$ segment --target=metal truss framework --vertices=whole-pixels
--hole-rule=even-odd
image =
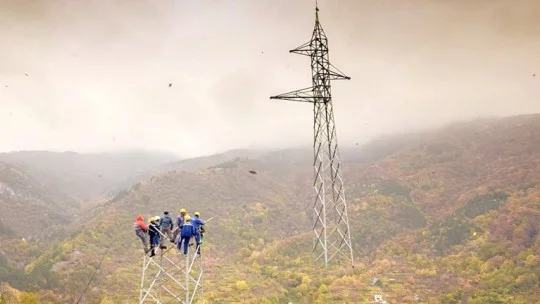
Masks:
[[[316,193],[313,209],[313,262],[323,261],[326,268],[331,260],[339,260],[353,263],[353,256],[343,179],[340,168],[340,159],[333,111],[330,80],[351,79],[329,63],[328,40],[319,21],[318,7],[316,7],[315,25],[311,40],[289,52],[311,57],[312,87],[301,89],[269,98],[276,99],[314,103],[314,189]]]
[[[144,255],[142,266],[142,273],[139,303],[156,303],[160,304],[175,303],[204,303],[203,292],[203,271],[201,255],[196,253],[200,249],[190,245],[187,256],[173,245],[164,250],[158,249],[159,253],[152,257]]]

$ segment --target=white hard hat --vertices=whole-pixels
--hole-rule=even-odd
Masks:
[[[155,220],[158,221],[156,220],[160,220],[160,216],[155,216]]]

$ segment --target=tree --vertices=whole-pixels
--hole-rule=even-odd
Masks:
[[[235,284],[235,288],[238,290],[244,291],[242,290],[247,290],[248,287],[246,281],[242,280],[241,281],[237,281]]]
[[[37,295],[33,293],[23,292],[20,297],[20,304],[40,304],[40,302]]]
[[[462,291],[455,291],[455,292],[443,294],[440,299],[441,300],[441,304],[458,304],[460,303],[463,296],[463,295]]]
[[[524,274],[517,277],[516,282],[517,287],[522,290],[528,290],[533,287],[538,283],[539,279],[534,273],[530,273],[528,274]]]
[[[469,301],[469,304],[505,304],[506,302],[501,299],[497,293],[489,291],[484,291],[486,292],[480,292]]]
[[[106,296],[101,300],[100,304],[113,304],[116,302],[114,301],[107,296]]]

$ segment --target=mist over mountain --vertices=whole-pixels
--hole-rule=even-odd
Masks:
[[[259,150],[240,150],[159,165],[151,177],[143,179],[119,192],[110,199],[94,205],[76,221],[59,230],[60,239],[49,243],[21,240],[18,229],[11,230],[17,223],[2,217],[2,243],[9,242],[13,246],[1,248],[0,279],[21,290],[37,294],[43,303],[71,303],[107,248],[113,251],[105,260],[85,297],[87,303],[131,303],[137,300],[142,250],[130,226],[139,212],[147,217],[160,214],[166,209],[176,214],[180,208],[201,212],[203,218],[216,217],[208,227],[204,245],[205,297],[210,303],[239,302],[251,303],[291,301],[295,303],[370,301],[375,293],[381,293],[389,302],[410,303],[458,303],[464,299],[472,303],[535,303],[540,273],[540,207],[538,203],[540,195],[540,115],[522,115],[505,118],[493,118],[454,123],[436,130],[384,137],[367,144],[342,149],[343,167],[355,259],[355,270],[351,272],[337,266],[323,273],[312,268],[310,263],[312,182],[311,149]],[[3,164],[2,184],[27,195],[23,199],[6,201],[6,190],[1,202],[11,206],[31,206],[20,210],[37,219],[42,215],[26,211],[34,205],[41,210],[55,209],[55,204],[47,199],[46,192],[29,174],[18,171],[11,164]],[[247,282],[246,288],[237,289],[239,280]]]
[[[147,0],[134,1],[3,0],[0,12],[0,51],[1,151],[24,150],[76,151],[83,153],[129,149],[153,149],[173,152],[185,158],[221,153],[232,149],[258,147],[270,149],[309,144],[312,137],[312,108],[309,104],[270,100],[268,96],[310,86],[311,82],[309,58],[293,55],[287,51],[309,41],[314,26],[315,2],[311,0],[286,0],[264,1],[238,0],[234,2],[163,0],[158,3]],[[538,0],[425,0],[397,1],[319,0],[320,21],[329,39],[330,62],[352,79],[331,84],[339,142],[347,145],[362,144],[383,134],[420,130],[460,119],[469,119],[487,115],[516,115],[540,112],[540,61],[539,22],[535,13],[540,9]]]
[[[151,153],[140,151],[93,154],[85,154],[70,152],[26,151],[19,152],[0,153],[0,160],[14,165],[27,172],[43,186],[56,195],[57,199],[76,206],[95,198],[111,195],[120,190],[127,187],[140,179],[148,176],[150,170],[155,168],[162,164],[176,160],[178,157],[168,154]]]

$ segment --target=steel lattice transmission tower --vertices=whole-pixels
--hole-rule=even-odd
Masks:
[[[314,119],[314,187],[316,194],[313,206],[313,262],[322,261],[326,267],[333,260],[344,260],[353,263],[353,256],[343,179],[340,168],[340,158],[336,133],[331,95],[331,80],[351,79],[329,63],[328,40],[319,21],[318,8],[316,5],[315,24],[311,40],[290,52],[311,57],[312,81],[311,87],[271,97],[271,99],[278,99],[313,103]]]
[[[203,292],[203,271],[201,255],[196,253],[199,248],[195,248],[196,244],[190,247],[186,256],[173,245],[165,250],[159,250],[159,253],[152,257],[145,255],[143,259],[139,304],[148,303],[156,303],[160,304],[171,303],[180,303],[184,304],[193,303],[204,303]]]

